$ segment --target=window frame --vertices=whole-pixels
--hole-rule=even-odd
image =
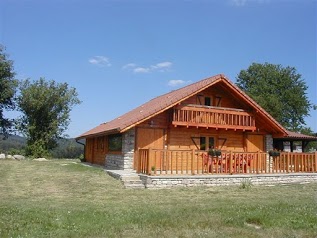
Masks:
[[[123,143],[122,138],[122,134],[112,134],[114,135],[109,135],[108,138],[108,151],[115,152],[122,151],[122,145]],[[114,145],[117,143],[119,143],[118,145]]]

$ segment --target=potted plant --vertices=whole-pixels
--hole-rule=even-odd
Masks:
[[[277,157],[280,156],[280,152],[276,150],[270,150],[269,153],[269,155],[273,157]]]
[[[151,175],[154,175],[154,172],[156,168],[153,164],[153,166],[151,166]]]
[[[208,152],[209,155],[215,157],[213,156],[218,156],[216,157],[221,156],[221,150],[217,149],[210,149]]]

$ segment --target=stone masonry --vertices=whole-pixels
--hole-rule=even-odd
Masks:
[[[272,135],[268,134],[267,134],[265,138],[265,148],[267,152],[271,150],[273,150],[273,139]],[[269,154],[267,154],[267,164],[266,162],[267,166],[267,171],[271,171],[273,165],[272,162],[274,161],[270,160]]]
[[[122,134],[122,154],[107,154],[106,157],[105,168],[111,170],[132,170],[133,168],[134,147],[135,145],[135,129],[133,128]]]
[[[244,183],[248,183],[254,185],[270,185],[281,184],[304,183],[317,183],[317,173],[303,173],[301,174],[278,174],[256,175],[215,175],[203,176],[199,175],[195,176],[157,176],[139,175],[145,187],[151,189],[169,188],[178,187],[184,187],[207,186],[221,186],[236,185],[240,185]]]
[[[127,131],[128,132],[123,133],[122,141],[122,145],[123,163],[123,168],[121,169],[128,170],[132,170],[133,168],[134,149],[135,147],[135,128],[133,128]]]
[[[274,150],[273,149],[273,139],[272,135],[268,134],[267,136],[266,134],[266,140],[265,138],[266,146],[266,151]]]
[[[111,170],[119,170],[123,169],[123,156],[120,154],[107,154],[106,157],[105,164],[105,168]]]

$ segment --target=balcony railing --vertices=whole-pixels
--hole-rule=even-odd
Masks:
[[[172,123],[175,126],[199,127],[212,128],[217,128],[240,130],[249,130],[254,131],[256,130],[255,121],[253,114],[239,109],[221,108],[217,107],[211,107],[196,105],[188,105],[174,109]]]
[[[209,156],[206,151],[188,150],[138,149],[138,162],[137,169],[138,173],[154,175],[175,175],[224,174],[256,174],[289,173],[317,173],[317,152],[313,153],[290,153],[284,152],[280,153],[280,156],[274,157],[269,156],[269,154],[261,152],[252,153],[248,152],[223,152],[221,156],[217,157]]]

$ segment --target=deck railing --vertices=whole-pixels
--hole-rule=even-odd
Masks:
[[[282,173],[313,172],[317,172],[317,153],[289,153],[283,152],[277,157],[270,157],[267,153],[227,152],[223,152],[221,156],[217,157],[211,157],[205,151],[189,150],[170,150],[148,149],[139,149],[138,154],[138,163],[137,170],[139,173],[155,175],[171,175],[176,174],[180,175],[219,174],[259,174]]]
[[[174,109],[172,123],[175,126],[190,126],[201,127],[233,129],[252,130],[252,131],[256,130],[255,121],[254,116],[250,113],[242,110],[225,108],[208,107],[196,106],[185,106]]]

